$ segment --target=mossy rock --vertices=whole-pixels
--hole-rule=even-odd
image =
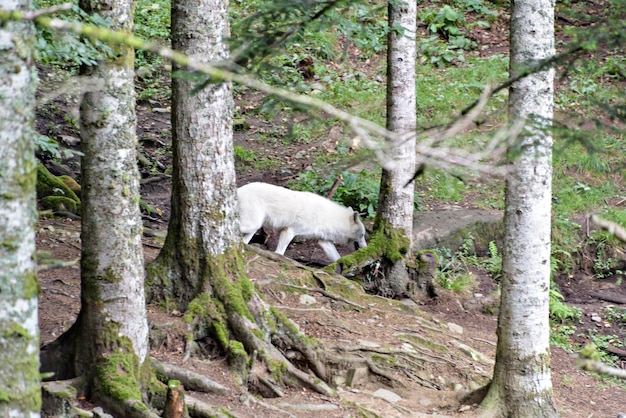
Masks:
[[[475,209],[451,209],[447,210],[414,212],[413,251],[418,251],[430,248],[447,248],[454,252],[468,240],[472,241],[474,252],[479,255],[488,255],[489,242],[495,241],[500,249],[504,230],[503,215],[502,211]]]
[[[40,163],[38,163],[37,172],[37,197],[40,201],[43,207],[47,209],[57,210],[64,210],[76,213],[80,213],[80,199],[72,188],[78,186],[79,191],[81,186],[68,176],[63,176],[57,177],[53,175]]]

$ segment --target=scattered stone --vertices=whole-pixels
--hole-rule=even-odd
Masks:
[[[280,407],[297,411],[308,412],[313,412],[334,411],[340,408],[335,404],[298,404],[280,403],[279,405]]]
[[[373,396],[384,400],[388,402],[393,404],[396,403],[402,399],[399,395],[393,392],[383,388],[376,390],[373,394]]]
[[[471,406],[469,405],[464,405],[459,408],[459,412],[463,412],[467,411],[471,409]]]
[[[360,345],[364,347],[372,348],[376,348],[380,347],[380,344],[371,341],[359,339],[357,342]]]
[[[336,387],[347,386],[347,378],[345,373],[339,373],[331,376],[332,384]]]
[[[448,321],[447,325],[450,330],[458,334],[463,334],[464,330],[462,326],[449,322]]]
[[[75,388],[65,382],[44,382],[42,385],[42,416],[65,417],[74,416],[76,412],[73,405],[77,393]]]
[[[603,322],[602,321],[601,317],[597,314],[595,313],[591,313],[591,321],[599,323],[599,322]]]
[[[95,407],[93,410],[93,417],[96,418],[113,418],[113,416],[104,412],[104,410],[100,407]]]
[[[59,135],[59,139],[63,142],[69,146],[77,146],[80,142],[80,138],[72,136],[66,135]]]
[[[367,367],[356,367],[349,369],[347,374],[346,381],[346,385],[350,387],[358,386],[362,384],[366,383],[369,375],[369,371]]]
[[[169,113],[170,111],[170,109],[168,108],[164,108],[154,107],[156,108],[152,108],[152,111],[156,113]]]
[[[317,303],[317,300],[313,296],[306,294],[302,294],[299,298],[299,303],[302,305],[313,305]]]

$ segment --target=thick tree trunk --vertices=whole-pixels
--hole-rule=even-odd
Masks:
[[[100,63],[96,66],[82,69],[82,73],[100,82],[97,90],[85,94],[81,104],[82,182],[82,201],[81,310],[76,323],[52,350],[73,347],[69,354],[73,359],[74,369],[64,372],[85,376],[88,390],[92,398],[119,416],[136,416],[149,415],[148,408],[135,406],[142,402],[142,386],[149,374],[144,373],[148,350],[148,329],[145,305],[142,235],[142,225],[139,207],[139,177],[136,151],[137,147],[134,78],[134,50],[121,46],[114,59]],[[118,0],[106,4],[82,0],[80,6],[89,13],[97,13],[112,20],[112,29],[132,31],[133,13],[132,1]]]
[[[208,83],[198,92],[192,92],[194,85],[188,79],[176,78],[173,82],[173,166],[172,213],[164,248],[148,270],[151,301],[170,301],[186,312],[185,320],[192,325],[193,339],[213,338],[227,354],[231,365],[243,383],[275,393],[279,384],[303,385],[329,395],[334,392],[320,379],[328,378],[322,360],[322,350],[314,343],[304,338],[293,323],[262,301],[246,275],[239,222],[232,134],[233,102],[230,83]],[[204,0],[200,2],[185,0],[172,3],[172,44],[175,49],[206,61],[223,61],[228,59],[227,39],[228,35],[227,2],[220,0]],[[308,367],[316,376],[300,371],[282,354],[288,350],[299,351]],[[261,361],[250,361],[252,353]]]
[[[413,176],[415,169],[416,92],[415,87],[415,69],[416,47],[415,42],[416,20],[416,2],[395,2],[388,3],[389,28],[387,58],[387,129],[402,135],[403,139],[391,145],[390,156],[393,160],[393,167],[382,171],[378,209],[374,228],[378,230],[387,230],[392,229],[402,233],[410,242],[413,228],[414,183],[406,185]],[[404,257],[385,266],[385,279],[394,296],[403,295],[409,282],[409,276],[406,269],[406,261]],[[406,256],[410,255],[410,243]]]
[[[34,153],[34,132],[35,94],[37,80],[32,54],[34,31],[32,24],[27,22],[10,22],[0,26],[0,122],[0,331],[0,405],[0,415],[10,417],[39,417],[41,406],[39,363],[38,294],[35,258],[35,226],[37,218],[35,195],[36,173],[37,166]],[[20,0],[3,4],[5,8],[25,10],[32,9],[29,0]]]
[[[172,84],[173,167],[172,210],[166,242],[158,258],[150,267],[151,284],[149,291],[152,300],[174,300],[182,309],[201,292],[209,289],[212,265],[211,260],[230,250],[241,252],[241,241],[238,220],[232,134],[233,104],[231,85],[227,83],[209,84],[200,91],[191,94],[195,84],[184,78],[174,78]],[[227,17],[227,3],[221,0],[206,0],[201,2],[179,1],[172,3],[172,45],[174,49],[207,62],[225,60],[229,57],[226,42],[229,32]]]
[[[510,90],[510,120],[526,119],[530,122],[521,142],[521,155],[511,166],[511,171],[507,177],[505,211],[505,233],[503,253],[503,272],[501,305],[498,326],[498,343],[493,381],[483,405],[487,416],[534,417],[556,417],[557,413],[553,405],[550,368],[549,333],[549,314],[551,214],[551,155],[552,141],[549,124],[553,116],[553,70],[547,70],[532,75],[514,84]],[[510,75],[517,74],[522,66],[531,65],[554,54],[554,0],[525,0],[512,2]]]

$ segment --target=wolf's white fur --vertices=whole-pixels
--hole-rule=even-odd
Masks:
[[[341,257],[333,243],[343,244],[353,240],[360,248],[366,246],[365,235],[365,228],[360,220],[357,212],[329,200],[313,193],[290,190],[282,187],[260,182],[255,182],[244,185],[237,190],[240,208],[240,223],[245,243],[249,242],[257,230],[263,228],[267,230],[274,229],[280,230],[279,240],[275,252],[283,255],[287,247],[294,237],[298,236],[306,239],[318,239],[318,243],[332,263]]]

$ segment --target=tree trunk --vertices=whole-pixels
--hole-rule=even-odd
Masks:
[[[162,251],[148,269],[150,300],[171,302],[186,313],[184,319],[193,326],[190,341],[213,337],[226,354],[230,363],[242,383],[262,392],[277,392],[277,384],[303,385],[330,396],[334,392],[321,380],[329,378],[322,361],[323,351],[316,343],[306,339],[292,322],[264,302],[246,275],[239,222],[232,134],[233,102],[230,83],[206,83],[200,91],[192,92],[194,85],[186,78],[174,78],[173,83],[173,167],[172,212],[167,237]],[[227,2],[220,0],[206,0],[199,2],[184,0],[172,4],[172,44],[175,49],[207,61],[224,61],[228,59],[227,38],[229,34]],[[296,368],[284,355],[289,350],[299,352],[307,370],[313,370],[314,376]]]
[[[201,292],[210,289],[211,269],[218,267],[210,261],[228,251],[240,253],[241,249],[237,207],[232,134],[233,104],[231,85],[227,83],[210,83],[201,90],[192,94],[195,84],[185,78],[175,77],[172,82],[173,170],[172,180],[171,217],[165,244],[156,261],[150,267],[150,277],[159,280],[158,284],[153,282],[149,288],[150,296],[152,300],[172,300],[181,308],[185,308],[189,302]],[[206,0],[201,2],[177,1],[172,3],[172,45],[174,49],[207,62],[229,59],[226,43],[229,33],[226,2],[219,0]],[[183,70],[175,65],[173,71]]]
[[[505,211],[505,233],[503,253],[503,271],[501,305],[498,326],[498,341],[493,381],[483,405],[486,416],[511,417],[556,417],[557,413],[553,404],[550,368],[549,333],[550,246],[551,230],[551,159],[552,139],[549,131],[553,113],[553,70],[545,70],[529,76],[514,84],[510,90],[509,117],[511,121],[528,119],[529,124],[521,140],[519,159],[514,162],[507,177]],[[554,54],[554,0],[526,0],[512,2],[510,72],[513,77],[524,66],[531,65]]]
[[[134,78],[134,49],[120,46],[114,58],[92,67],[84,67],[81,72],[101,83],[95,91],[84,93],[80,116],[82,153],[82,197],[81,310],[74,326],[51,347],[51,351],[72,347],[63,357],[72,359],[73,369],[59,371],[71,375],[86,376],[87,390],[93,400],[102,404],[118,416],[149,416],[148,408],[138,406],[142,401],[142,386],[147,378],[148,328],[145,305],[142,235],[142,223],[139,208],[139,177],[136,151],[137,147]],[[132,31],[133,13],[132,1],[116,0],[105,4],[95,1],[81,0],[80,6],[88,13],[96,13],[111,20],[113,29]]]
[[[394,2],[388,3],[389,29],[387,55],[387,129],[402,135],[403,139],[391,145],[390,155],[393,161],[393,167],[382,171],[378,209],[374,229],[383,231],[394,230],[403,234],[409,241],[406,256],[387,264],[384,275],[393,296],[400,296],[405,292],[409,281],[405,257],[410,255],[410,244],[413,227],[414,183],[406,185],[413,176],[415,169],[416,92],[415,87],[415,69],[416,47],[415,42],[416,20],[416,3],[410,1],[404,2]]]
[[[0,331],[0,380],[2,388],[0,396],[0,416],[40,417],[41,397],[39,366],[38,289],[35,259],[35,226],[37,218],[35,191],[37,166],[34,151],[34,135],[35,93],[37,81],[32,54],[34,35],[33,25],[28,22],[5,22],[0,28],[0,119]],[[26,10],[33,8],[29,0],[20,0],[4,4],[4,8]]]

